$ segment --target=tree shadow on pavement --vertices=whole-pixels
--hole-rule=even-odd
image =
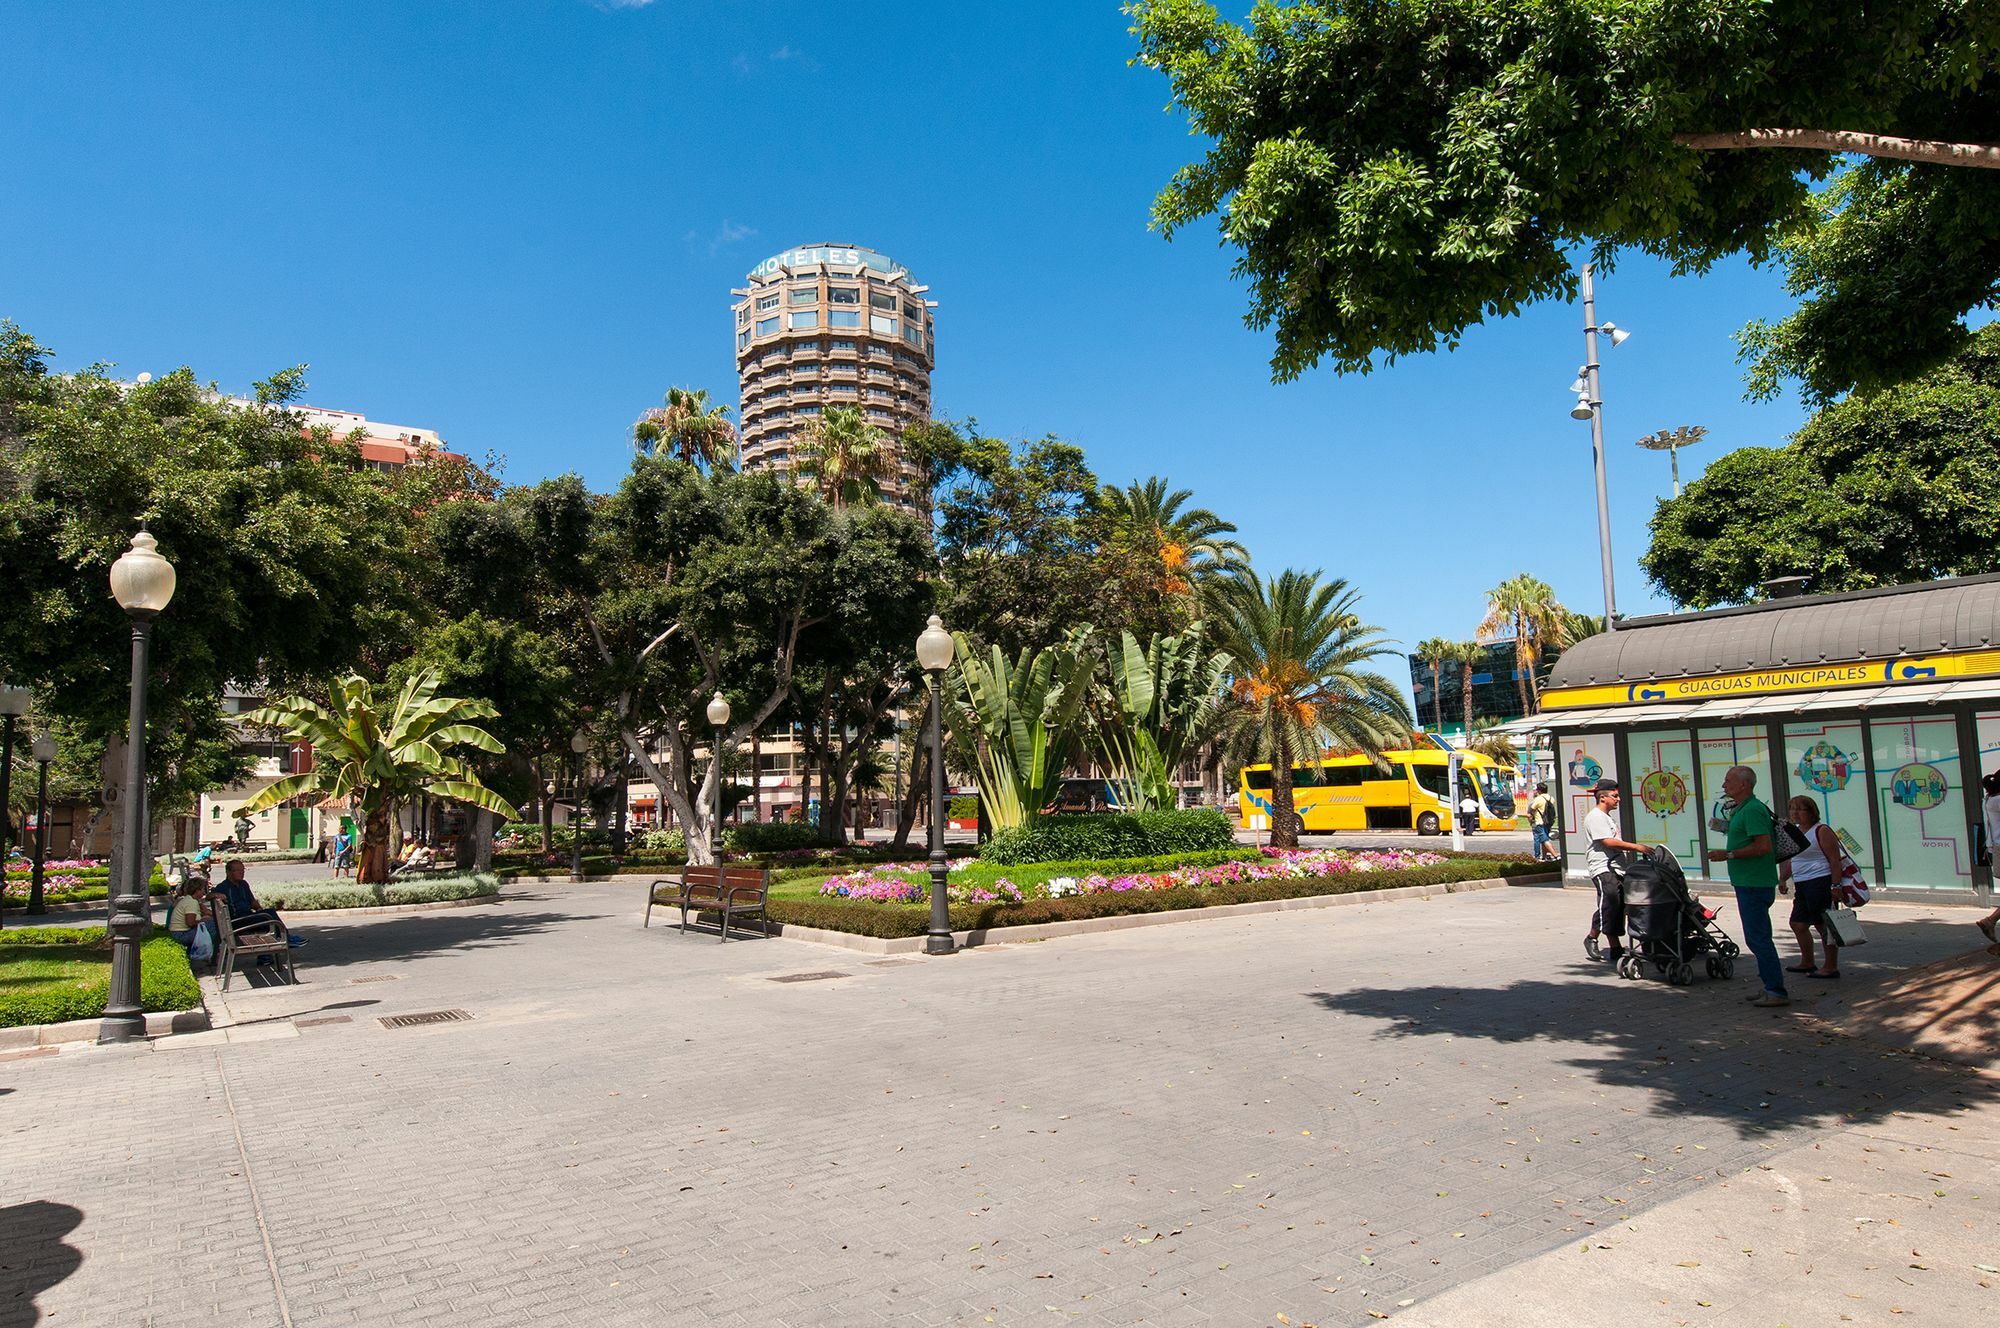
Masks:
[[[289,914],[287,924],[308,943],[293,955],[302,979],[314,971],[338,970],[351,965],[412,962],[438,954],[517,944],[534,940],[558,924],[573,921],[572,915],[550,912],[464,911],[411,914],[394,918],[372,919],[361,925],[314,927],[310,912]],[[287,985],[276,967],[244,967],[237,976],[255,987]]]
[[[41,1293],[68,1278],[82,1264],[82,1253],[64,1239],[82,1222],[83,1212],[71,1205],[42,1201],[0,1207],[0,1328],[32,1328],[42,1317],[34,1302]]]
[[[1378,1038],[1480,1038],[1502,1044],[1539,1042],[1576,1047],[1564,1063],[1602,1084],[1642,1089],[1655,1098],[1662,1113],[1712,1118],[1748,1135],[1811,1124],[1855,1124],[1892,1111],[1942,1112],[2000,1100],[2000,1082],[1945,1063],[1851,1038],[1794,1008],[1776,1011],[1757,1010],[1743,1000],[1754,983],[1698,981],[1687,989],[1646,990],[1578,957],[1570,979],[1521,980],[1497,989],[1435,986],[1308,993],[1309,998],[1328,1011],[1383,1021]]]

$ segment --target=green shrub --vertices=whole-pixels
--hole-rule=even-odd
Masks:
[[[676,827],[672,829],[649,829],[634,837],[638,848],[649,853],[662,853],[685,854],[685,838],[683,829]]]
[[[981,860],[1003,866],[1048,862],[1153,857],[1227,849],[1235,847],[1233,823],[1217,808],[1149,812],[1038,816],[1019,827],[997,833],[980,851]]]
[[[108,1001],[109,953],[96,948],[107,932],[101,927],[79,928],[34,928],[11,930],[0,936],[0,962],[4,962],[11,947],[55,953],[49,957],[76,958],[101,966],[103,976],[82,981],[60,980],[37,984],[31,981],[0,988],[0,1028],[101,1017]],[[157,928],[142,942],[140,1001],[143,1009],[150,1012],[180,1011],[200,1006],[200,991],[181,946]]]
[[[770,853],[812,848],[823,843],[819,826],[804,822],[748,822],[725,828],[724,844],[726,851],[742,853]]]
[[[500,877],[494,873],[486,873],[365,885],[344,882],[336,885],[279,885],[260,891],[258,900],[270,908],[299,912],[424,903],[497,895]]]
[[[947,819],[954,821],[977,820],[979,813],[979,803],[976,795],[958,795],[950,798],[947,807]]]
[[[1433,866],[1302,879],[1271,879],[1159,891],[1137,890],[1030,900],[1017,904],[953,904],[950,911],[953,930],[975,930],[1101,917],[1195,909],[1231,904],[1332,895],[1540,873],[1548,866],[1525,860],[1459,859]],[[928,930],[927,906],[829,900],[771,900],[767,907],[773,921],[887,939],[921,936]]]

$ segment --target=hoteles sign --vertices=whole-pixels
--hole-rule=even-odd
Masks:
[[[2000,651],[1979,651],[1952,655],[1904,656],[1886,660],[1817,664],[1789,668],[1545,690],[1540,698],[1545,709],[1709,700],[1729,696],[1815,691],[1855,686],[1930,682],[2000,673]]]
[[[751,270],[749,277],[754,279],[773,274],[783,269],[823,264],[843,266],[862,266],[886,274],[901,274],[906,270],[886,256],[867,249],[845,246],[829,245],[803,247],[787,250],[764,260]]]

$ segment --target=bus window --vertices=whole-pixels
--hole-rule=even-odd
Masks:
[[[1443,765],[1421,764],[1412,763],[1410,767],[1418,783],[1424,790],[1440,800],[1446,800],[1449,795],[1449,768]]]
[[[1255,768],[1243,770],[1243,777],[1249,789],[1260,791],[1268,791],[1272,786],[1272,771],[1267,767],[1259,769]]]

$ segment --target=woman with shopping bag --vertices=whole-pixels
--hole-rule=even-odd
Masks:
[[[1805,835],[1807,846],[1780,865],[1791,878],[1795,895],[1789,923],[1801,950],[1800,962],[1786,970],[1818,979],[1838,979],[1840,944],[1832,928],[1830,915],[1840,902],[1835,895],[1837,881],[1844,876],[1844,851],[1835,830],[1821,822],[1817,804],[1811,797],[1793,797],[1788,804],[1789,821]],[[1816,965],[1814,938],[1817,932],[1823,951],[1823,962]]]

